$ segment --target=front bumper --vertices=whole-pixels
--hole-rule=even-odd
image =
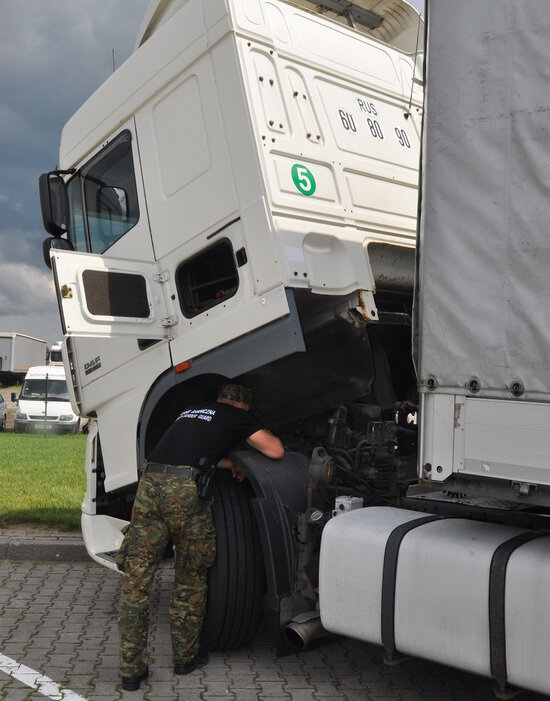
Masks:
[[[14,420],[14,433],[48,433],[60,435],[78,433],[79,422],[55,421],[50,421]]]

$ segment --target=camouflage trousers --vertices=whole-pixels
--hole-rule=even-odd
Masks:
[[[156,570],[170,541],[175,545],[175,574],[169,609],[170,624],[174,662],[188,663],[198,654],[206,602],[207,570],[215,560],[215,536],[209,502],[198,499],[195,481],[174,475],[159,473],[145,473],[140,480],[133,509],[131,522],[117,556],[117,567],[124,573],[119,604],[120,668],[122,677],[142,674],[147,663],[147,642],[149,623],[149,598]]]

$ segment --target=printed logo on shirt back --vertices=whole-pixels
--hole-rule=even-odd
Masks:
[[[217,412],[213,409],[205,409],[190,409],[185,411],[180,414],[176,420],[185,419],[197,419],[210,422]]]

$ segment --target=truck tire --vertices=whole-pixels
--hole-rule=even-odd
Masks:
[[[239,483],[233,479],[230,471],[222,470],[217,472],[212,510],[214,525],[216,530],[217,548],[216,560],[208,575],[208,599],[203,636],[210,650],[233,650],[250,643],[258,630],[262,615],[262,604],[265,585],[265,572],[262,552],[251,504],[252,491],[247,482]]]

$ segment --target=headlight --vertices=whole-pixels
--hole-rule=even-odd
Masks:
[[[59,420],[60,421],[73,421],[74,419],[73,415],[60,415]]]
[[[17,411],[16,410],[15,417],[14,415],[15,420],[27,420],[27,415],[24,413]]]

